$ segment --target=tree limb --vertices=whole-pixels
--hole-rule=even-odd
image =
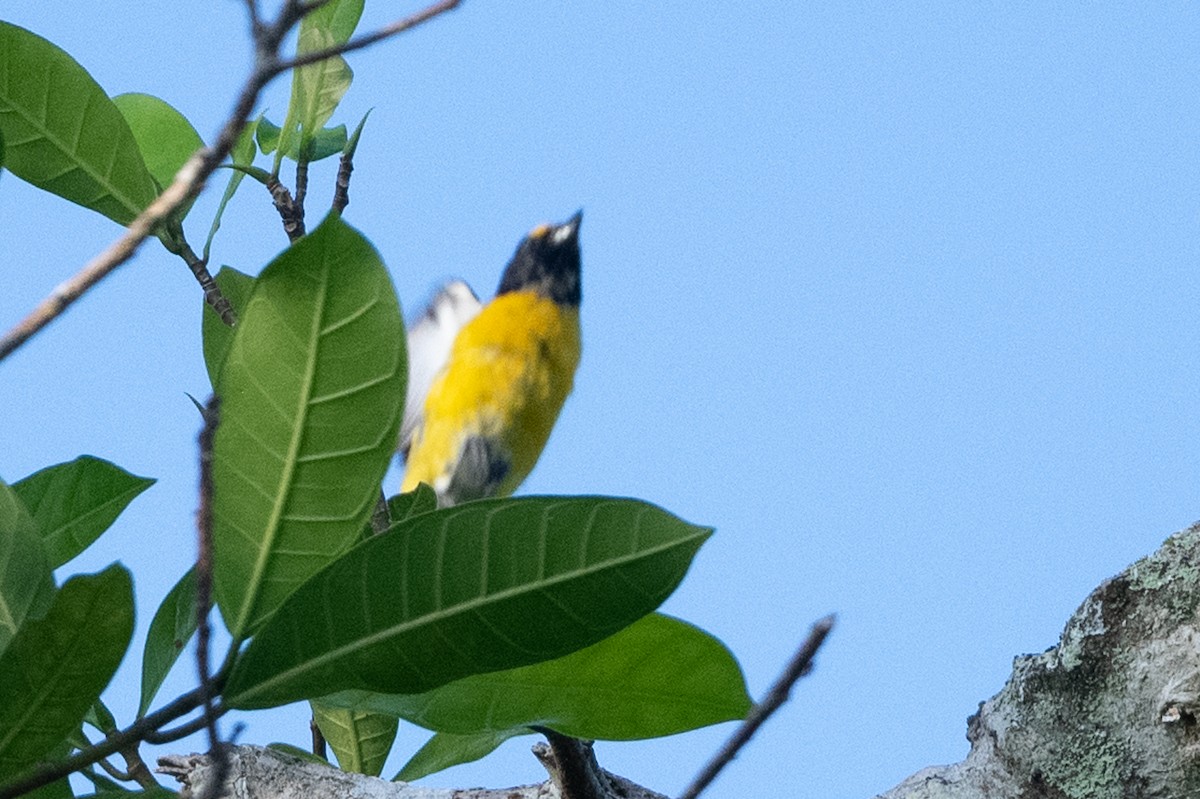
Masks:
[[[1200,619],[1200,524],[1169,538],[1159,550],[1097,587],[1070,618],[1057,645],[1044,653],[1016,658],[1009,682],[967,721],[971,752],[961,763],[924,769],[884,794],[879,799],[1077,799],[1177,799],[1200,796]]]
[[[276,751],[254,746],[225,747],[230,770],[221,789],[215,796],[236,799],[343,799],[350,796],[360,799],[564,799],[554,781],[502,789],[433,789],[402,782],[390,782],[377,778],[342,771],[331,766],[304,760]],[[158,771],[176,778],[184,786],[180,793],[181,799],[194,799],[199,795],[214,796],[210,793],[214,771],[213,759],[207,755],[160,757]],[[663,796],[615,775],[602,772],[614,790],[608,795],[631,799],[666,799]]]

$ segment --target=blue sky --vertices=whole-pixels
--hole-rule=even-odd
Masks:
[[[784,792],[798,797],[871,796],[924,766],[965,756],[965,718],[1006,680],[1013,655],[1046,649],[1087,591],[1200,516],[1199,280],[1200,126],[1200,12],[1194,4],[747,3],[707,6],[681,2],[473,3],[413,34],[350,57],[357,76],[336,120],[352,123],[373,107],[356,163],[348,218],[381,250],[409,314],[447,277],[460,275],[487,294],[523,232],[582,209],[584,355],[575,391],[525,492],[638,495],[718,531],[665,609],[718,634],[741,659],[753,696],[761,695],[814,619],[833,611],[840,618],[815,671],[708,795],[717,798]],[[0,475],[9,480],[86,452],[160,480],[74,569],[124,560],[135,570],[143,630],[159,600],[192,558],[197,416],[185,394],[208,391],[199,350],[199,293],[183,265],[151,246],[0,369]],[[240,3],[154,3],[9,0],[0,14],[71,51],[111,94],[143,90],[171,102],[211,139],[249,60]],[[0,326],[6,327],[117,234],[114,224],[0,176]],[[730,731],[719,727],[662,741],[598,746],[604,766],[674,795]],[[255,272],[286,244],[266,197],[244,187],[213,250],[216,260]],[[495,786],[542,779],[524,738],[482,764],[433,777],[431,784]],[[303,712],[251,715],[243,741],[306,740]],[[123,664],[111,705],[127,720],[135,705],[136,657]],[[333,177],[322,164],[309,195],[313,215],[324,201]],[[214,202],[212,191],[196,208],[190,237],[202,240]],[[409,8],[368,2],[364,28]],[[282,117],[287,84],[276,82],[264,105]],[[410,727],[397,746],[411,751],[423,738]],[[193,678],[188,663],[171,683],[180,690]]]

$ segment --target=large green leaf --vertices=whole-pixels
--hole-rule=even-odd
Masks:
[[[116,563],[98,574],[72,578],[61,588],[44,618],[24,624],[0,660],[0,783],[23,771],[78,729],[84,717],[112,677],[129,644],[134,622],[132,581],[128,571]]]
[[[535,497],[481,501],[411,517],[354,548],[297,591],[253,639],[235,666],[225,690],[229,706],[247,708],[270,706],[353,688],[389,693],[417,693],[469,675],[516,667],[561,656],[601,640],[653,610],[676,587],[711,529],[693,526],[646,502],[600,497]]]
[[[151,621],[143,650],[141,692],[138,713],[139,717],[145,714],[167,675],[197,628],[197,604],[195,571],[190,569],[167,594]]]
[[[90,456],[82,456],[72,461],[44,468],[14,484],[13,488],[31,512],[43,539],[53,568],[63,565],[80,553],[104,532],[135,497],[154,484],[155,480],[134,475],[107,461]]]
[[[436,733],[409,760],[394,779],[398,781],[413,781],[453,766],[476,761],[488,755],[508,739],[532,732],[528,730],[503,730],[505,731],[478,733],[471,735],[458,735],[446,733]]]
[[[68,778],[65,777],[23,795],[23,799],[74,799],[74,795]],[[65,759],[72,753],[74,746],[70,740],[65,740],[51,750],[43,757],[47,761],[52,761]]]
[[[216,386],[220,372],[235,334],[235,329],[224,323],[207,302],[202,304],[202,351],[211,385]],[[215,277],[215,282],[240,318],[253,290],[255,279],[251,276],[224,265]]]
[[[25,620],[39,618],[49,607],[53,599],[54,589],[51,566],[34,520],[16,493],[10,486],[0,480],[0,654],[3,653]]]
[[[377,501],[380,483],[394,451],[405,390],[406,366],[403,323],[394,289],[378,255],[360,234],[336,218],[328,218],[314,231],[294,244],[263,271],[244,310],[216,384],[223,403],[213,452],[215,595],[232,635],[243,639],[297,587],[353,544]]]
[[[314,719],[327,742],[336,755],[339,766],[345,771],[377,776],[381,773],[397,733],[398,719],[394,716],[327,706],[314,700],[311,704]]]
[[[0,128],[7,143],[6,166],[12,173],[38,187],[96,211],[125,226],[157,196],[157,190],[134,136],[119,110],[84,68],[62,49],[21,27],[0,22]]]
[[[471,676],[422,694],[386,695],[349,691],[322,699],[327,706],[394,714],[431,730],[466,735],[543,726],[577,738],[619,740],[660,737],[744,717],[752,706],[739,665],[723,643],[691,625],[668,616],[651,614],[601,642],[561,658],[507,671]]]

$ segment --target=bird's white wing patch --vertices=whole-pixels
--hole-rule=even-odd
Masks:
[[[406,457],[414,433],[422,422],[425,398],[435,378],[445,365],[458,332],[481,311],[482,305],[470,287],[460,279],[445,284],[433,298],[425,312],[409,329],[407,334],[409,374],[405,407],[399,442],[399,452]]]

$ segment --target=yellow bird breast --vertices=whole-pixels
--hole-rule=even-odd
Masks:
[[[452,484],[463,484],[463,474],[455,477],[456,470],[467,469],[464,446],[486,451],[494,482],[466,475],[469,496],[450,497],[457,502],[494,495],[503,496],[512,493],[534,467],[572,385],[581,352],[578,309],[560,305],[530,290],[500,294],[457,334],[446,366],[432,384],[424,406],[424,423],[415,436],[401,491],[412,491],[420,481],[428,483],[442,496]]]

